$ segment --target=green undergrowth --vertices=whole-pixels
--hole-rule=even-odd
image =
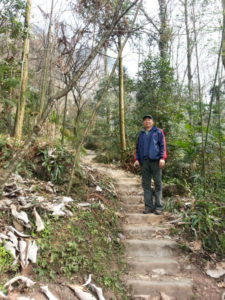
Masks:
[[[38,243],[40,247],[40,251],[38,261],[35,270],[36,276],[41,279],[54,280],[63,275],[69,279],[73,278],[74,282],[78,281],[82,278],[84,279],[88,274],[92,274],[93,279],[97,284],[113,291],[117,294],[122,296],[125,292],[123,284],[121,284],[121,276],[126,267],[123,261],[123,248],[118,240],[118,234],[120,230],[117,216],[114,210],[109,208],[103,210],[99,204],[94,204],[87,210],[80,209],[75,206],[73,208],[73,216],[68,219],[57,218],[53,218],[49,216],[45,217],[46,228],[38,237]]]
[[[4,246],[0,244],[0,275],[5,272],[9,271],[13,262],[13,259],[11,254],[5,250]]]
[[[176,227],[172,229],[172,233],[181,235],[183,239],[184,238],[189,241],[200,240],[202,241],[202,246],[203,250],[209,254],[215,253],[220,259],[225,257],[225,221],[224,217],[225,213],[225,203],[210,199],[209,201],[206,196],[205,198],[196,198],[194,202],[193,199],[185,208],[185,204],[180,198],[171,198],[167,201],[166,208],[168,210],[175,214],[175,218],[179,219],[179,223]]]
[[[41,180],[51,181],[52,183],[60,185],[67,181],[72,164],[74,152],[69,150],[67,147],[61,145],[59,142],[55,143],[47,141],[41,141],[37,140],[30,148],[25,158],[20,161],[17,165],[16,172],[25,177],[35,177]],[[8,167],[11,159],[14,153],[19,147],[19,145],[13,138],[0,135],[0,167],[4,169]]]
[[[15,276],[18,269],[18,264],[14,264],[13,261],[14,260],[12,256],[12,254],[5,250],[4,246],[0,242],[0,291],[6,292],[6,290],[4,287],[4,283],[8,281],[8,280],[11,276]]]
[[[88,169],[76,168],[71,194],[74,201],[71,209],[72,217],[55,217],[38,207],[36,208],[45,224],[45,230],[37,234],[33,220],[32,211],[26,210],[33,227],[25,233],[31,234],[39,246],[37,263],[32,265],[32,276],[36,281],[51,282],[66,281],[75,284],[83,284],[89,274],[92,274],[92,281],[102,287],[108,299],[127,299],[127,292],[122,279],[127,270],[122,243],[118,236],[121,231],[119,219],[117,213],[117,201],[113,193],[111,185],[111,179],[100,175],[95,171],[86,171]],[[53,181],[57,195],[66,193],[74,152],[60,145],[43,142],[36,142],[30,150],[25,160],[18,165],[17,172],[24,178],[34,178],[34,191],[48,199],[49,195],[43,192],[42,185],[38,186],[39,181]],[[0,290],[3,290],[4,283],[15,275],[16,271],[12,265],[13,258],[0,244]],[[7,167],[14,148],[13,139],[0,139],[1,167]],[[91,198],[96,198],[89,207],[78,207],[77,203],[84,202]],[[12,224],[11,215],[4,211],[8,224]],[[97,184],[104,190],[99,193],[95,190]],[[22,270],[17,268],[17,273]]]

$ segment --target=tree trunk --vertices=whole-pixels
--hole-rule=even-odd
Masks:
[[[219,151],[220,167],[221,175],[223,172],[223,161],[222,144],[222,139],[221,122],[221,108],[220,101],[221,91],[222,79],[222,75],[219,79],[218,90],[217,88],[216,95],[216,99],[217,111],[218,119],[217,117],[217,122],[219,145]]]
[[[225,68],[225,29],[224,31],[225,25],[225,0],[222,0],[223,12],[223,26],[222,41],[222,60],[224,68]]]
[[[109,100],[106,96],[106,124],[108,131],[109,133],[110,131],[110,105]],[[105,49],[104,54],[105,54],[104,59],[104,68],[105,78],[107,78],[108,74],[108,66],[107,51],[107,47],[108,46],[104,45],[104,51]]]
[[[43,69],[42,73],[41,84],[40,98],[39,103],[39,114],[42,115],[45,103],[46,96],[47,80],[48,67],[50,48],[50,41],[52,22],[53,12],[54,0],[52,0],[51,5],[51,10],[49,20],[49,24],[46,42],[45,44],[44,55]]]
[[[158,0],[159,4],[159,16],[160,20],[159,39],[159,46],[160,56],[163,60],[167,60],[168,52],[169,38],[169,34],[167,20],[167,5],[166,0]]]
[[[63,121],[62,136],[61,142],[62,146],[64,144],[64,140],[65,126],[66,120],[67,106],[68,95],[66,95],[65,98],[64,112],[63,117]]]
[[[125,127],[124,108],[124,87],[123,68],[122,52],[121,43],[121,36],[118,37],[118,41],[119,61],[119,113],[120,127],[120,131],[121,151],[121,161],[124,162],[126,157],[126,146]]]
[[[24,116],[25,106],[25,94],[27,86],[28,72],[28,66],[29,46],[29,34],[30,22],[31,4],[31,0],[27,0],[26,8],[25,23],[24,28],[25,26],[26,35],[24,38],[23,47],[22,60],[21,81],[20,92],[20,96],[17,103],[17,107],[15,123],[14,130],[14,137],[19,140],[21,140],[22,136],[22,132]]]
[[[221,38],[221,43],[218,55],[216,71],[213,84],[212,89],[211,97],[209,105],[209,113],[207,125],[206,129],[205,144],[205,151],[206,151],[208,139],[208,135],[211,118],[212,112],[212,107],[215,96],[215,89],[218,75],[219,69],[219,67],[221,55],[223,43],[224,28],[223,27],[222,40]]]
[[[198,86],[199,106],[200,113],[201,131],[201,142],[202,162],[202,174],[204,181],[204,193],[205,195],[206,187],[206,169],[205,156],[204,137],[203,119],[202,102],[203,104],[202,97],[202,91],[200,74],[199,61],[198,49],[197,38],[196,25],[195,6],[195,0],[194,0],[192,4],[193,12],[193,25],[195,48],[196,56],[197,72],[198,82]]]
[[[188,86],[189,101],[190,101],[188,112],[189,110],[189,122],[191,126],[193,122],[192,117],[192,112],[193,94],[193,86],[192,79],[191,60],[191,43],[189,27],[188,18],[188,0],[184,0],[184,5],[185,23],[186,35],[187,53],[187,68]]]

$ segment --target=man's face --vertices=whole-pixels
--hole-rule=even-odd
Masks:
[[[143,121],[143,124],[144,128],[151,128],[152,127],[154,122],[153,121],[152,119],[147,117],[147,119],[146,117]]]

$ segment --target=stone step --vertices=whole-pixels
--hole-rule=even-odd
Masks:
[[[142,213],[144,209],[144,204],[143,200],[141,200],[142,204],[131,204],[133,205],[129,204],[120,204],[121,209],[125,212],[128,213]]]
[[[136,213],[130,213],[126,214],[126,222],[129,224],[134,224],[141,225],[145,226],[146,224],[151,225],[155,225],[160,224],[163,220],[163,215],[147,214],[140,213],[142,214]]]
[[[116,186],[117,184],[120,185],[126,185],[126,186],[130,185],[134,185],[138,187],[140,190],[141,184],[140,180],[139,180],[135,177],[131,177],[121,178],[121,177],[115,180],[115,182]]]
[[[133,257],[142,257],[146,256],[153,257],[169,257],[174,256],[177,254],[178,244],[175,242],[170,240],[164,239],[140,240],[134,239],[132,240],[124,240],[124,243],[126,248],[126,252],[128,257],[132,256]]]
[[[144,200],[143,195],[138,194],[134,195],[126,195],[118,193],[118,195],[122,204],[129,205],[134,205],[143,204],[144,206]]]
[[[129,225],[125,224],[124,226],[123,224],[123,231],[126,238],[128,239],[132,238],[133,239],[147,239],[160,234],[160,233],[164,233],[171,227],[161,226],[154,226],[148,225],[150,226],[145,226]]]
[[[128,280],[128,286],[133,292],[136,295],[135,298],[136,299],[143,297],[144,296],[137,296],[140,295],[152,296],[159,295],[159,292],[162,292],[171,297],[173,297],[178,300],[191,300],[193,296],[192,287],[192,282],[189,280],[184,279],[181,279],[177,280],[169,280],[157,281],[151,280],[153,281],[147,280]]]
[[[145,256],[140,258],[136,257],[129,257],[127,261],[131,271],[142,275],[148,273],[156,274],[161,275],[169,274],[176,275],[180,268],[179,267],[179,263],[174,259],[170,257],[159,257],[161,258],[155,257],[147,257]]]

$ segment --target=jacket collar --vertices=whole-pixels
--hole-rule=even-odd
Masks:
[[[156,126],[153,126],[152,129],[154,131],[157,129]],[[145,132],[145,128],[144,127],[141,131],[141,132]]]

